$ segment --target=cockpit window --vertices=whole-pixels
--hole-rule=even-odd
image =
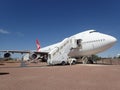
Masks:
[[[90,31],[92,32],[88,32],[91,33],[98,32],[96,31]]]

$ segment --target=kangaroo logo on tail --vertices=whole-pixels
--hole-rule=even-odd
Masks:
[[[38,39],[36,39],[36,41],[37,51],[40,51],[40,44]]]

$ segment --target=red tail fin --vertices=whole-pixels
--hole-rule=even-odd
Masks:
[[[36,41],[37,51],[40,51],[40,44],[38,39],[36,39]]]

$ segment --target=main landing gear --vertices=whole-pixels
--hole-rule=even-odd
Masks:
[[[93,64],[93,61],[91,57],[83,56],[82,59],[83,64]]]

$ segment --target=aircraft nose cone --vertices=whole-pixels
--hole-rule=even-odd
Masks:
[[[117,39],[115,37],[111,36],[110,39],[111,44],[112,43],[116,43],[117,41]]]
[[[107,40],[107,44],[111,46],[113,46],[117,41],[117,39],[116,38],[112,36],[108,36],[106,40]]]

